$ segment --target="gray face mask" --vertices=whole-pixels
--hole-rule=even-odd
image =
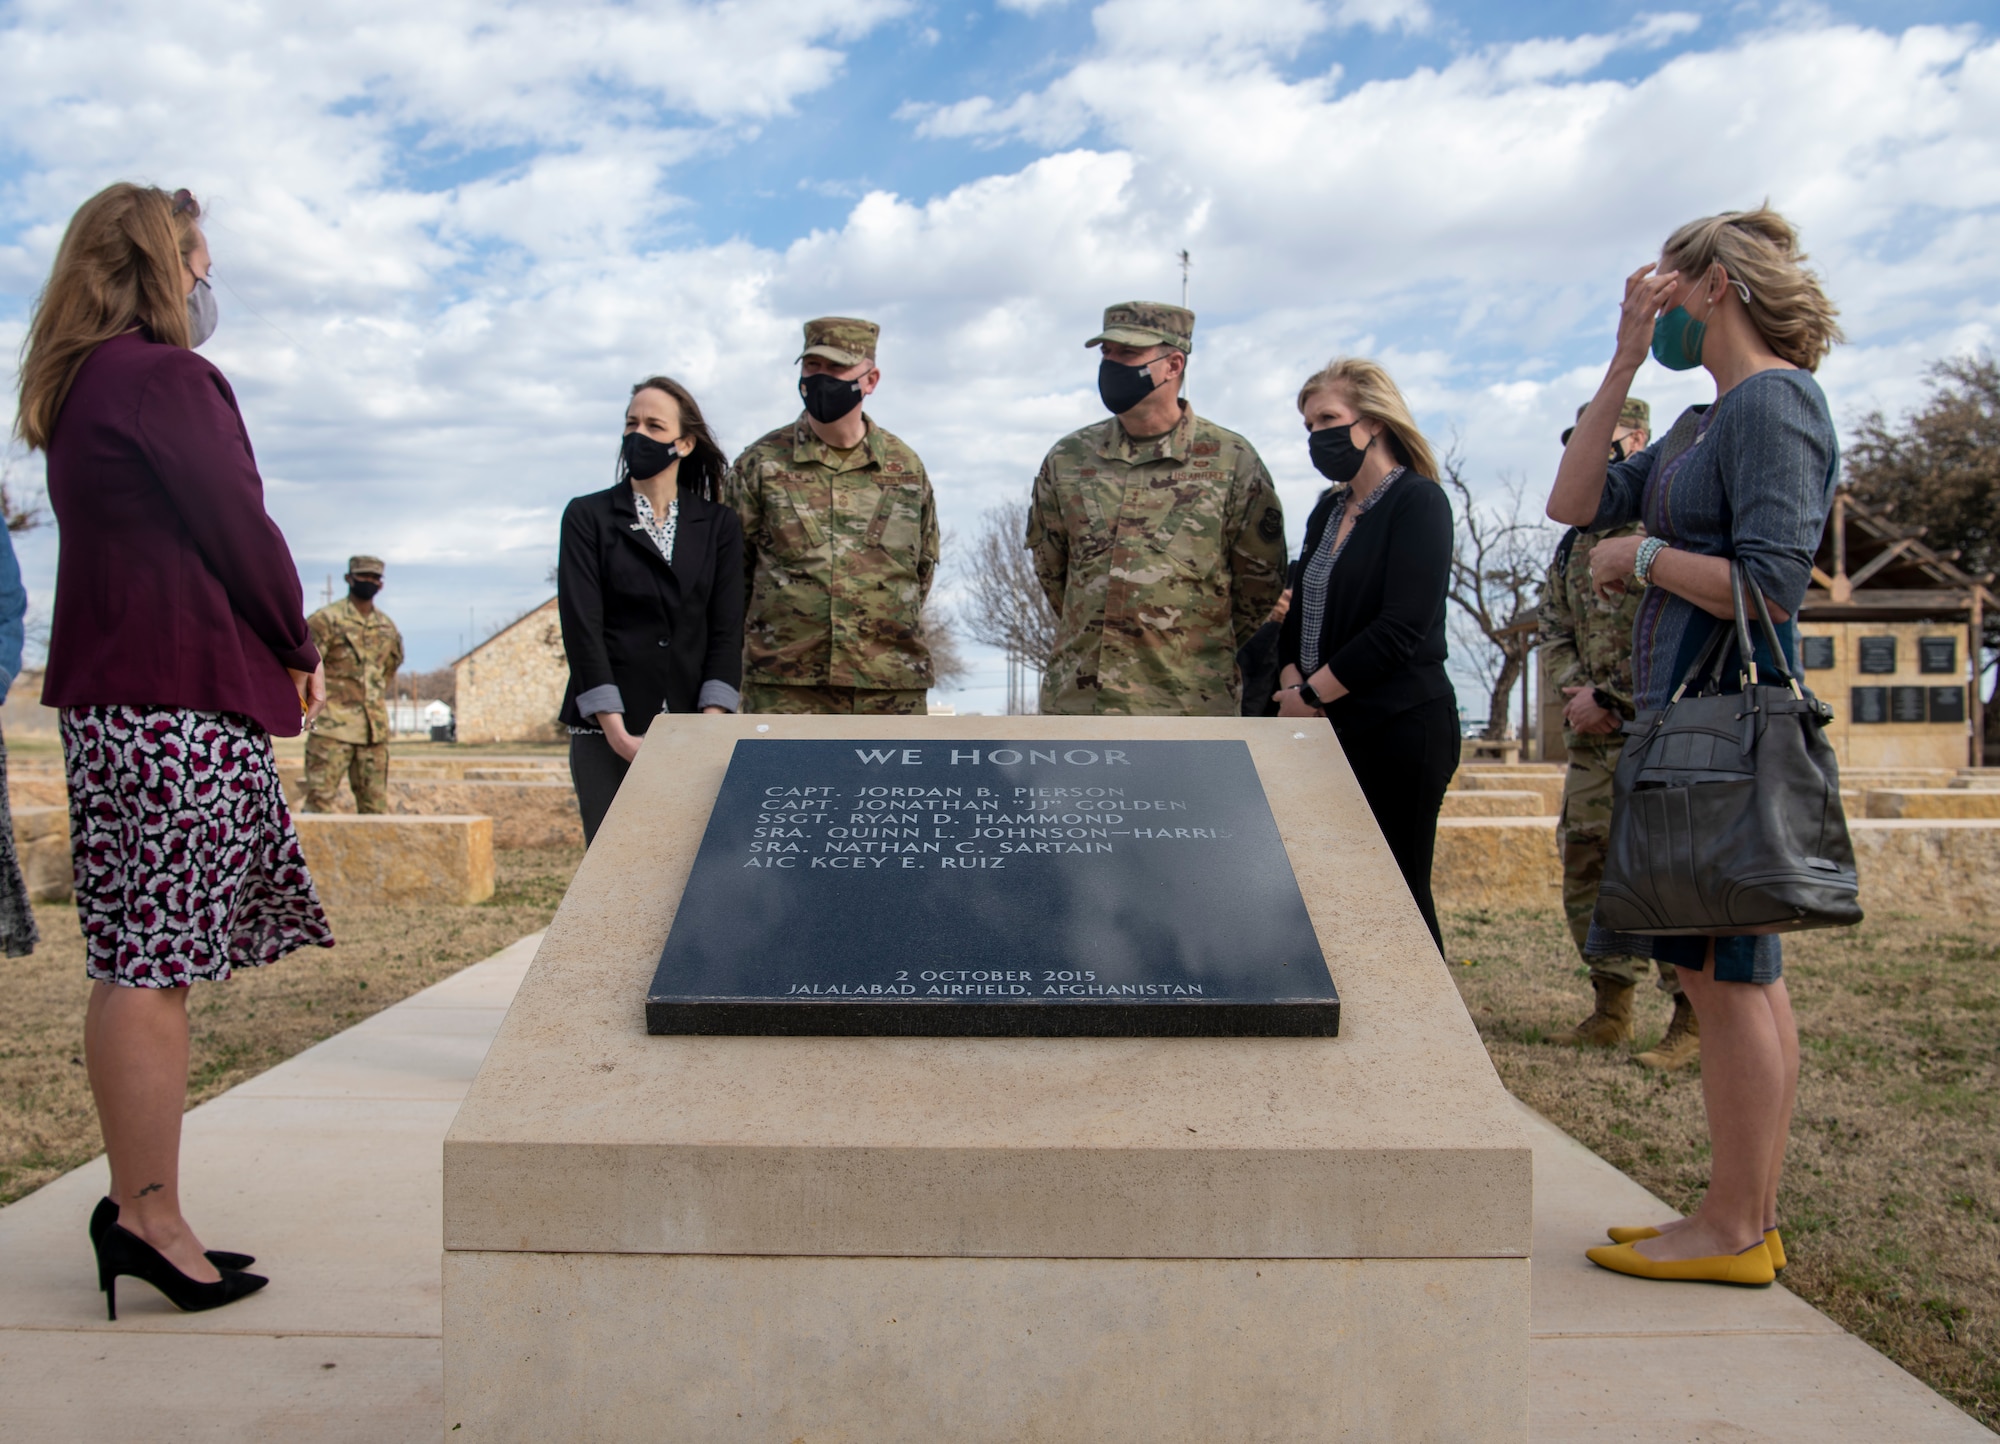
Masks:
[[[188,296],[190,347],[195,348],[202,346],[214,333],[218,320],[217,302],[207,280],[197,279],[194,290]]]

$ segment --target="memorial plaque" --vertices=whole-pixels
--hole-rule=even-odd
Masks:
[[[1925,688],[1918,686],[1897,686],[1890,689],[1890,720],[1899,723],[1920,723],[1926,721],[1926,707]]]
[[[1241,741],[899,741],[746,740],[737,742],[646,1001],[651,1034],[1086,1036],[1335,1036],[1340,1004],[1247,745]]]
[[[1880,686],[1860,686],[1851,689],[1851,721],[1856,724],[1869,724],[1884,723],[1888,721],[1888,688]]]
[[[1950,674],[1958,671],[1956,640],[1954,636],[1927,636],[1919,639],[1919,671],[1928,674]]]
[[[1858,639],[1858,659],[1857,670],[1864,674],[1893,674],[1896,669],[1896,639],[1893,635],[1883,636],[1865,636]]]
[[[1807,635],[1800,638],[1802,664],[1805,670],[1828,670],[1836,667],[1835,642],[1832,637]]]
[[[1963,686],[1939,686],[1929,688],[1929,720],[1934,723],[1963,723],[1966,719],[1965,700],[1965,690]]]

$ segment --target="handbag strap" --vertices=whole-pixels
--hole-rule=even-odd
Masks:
[[[1732,606],[1744,687],[1758,685],[1758,666],[1750,636],[1745,600],[1746,589],[1754,600],[1761,631],[1769,647],[1772,661],[1769,670],[1801,700],[1803,696],[1799,683],[1786,663],[1784,651],[1765,596],[1741,561],[1731,560]]]

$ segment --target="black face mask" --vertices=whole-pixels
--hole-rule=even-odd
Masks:
[[[622,453],[628,474],[637,480],[647,480],[661,473],[682,457],[676,444],[658,441],[637,430],[623,436]]]
[[[1118,363],[1106,357],[1101,361],[1098,382],[1100,398],[1109,411],[1120,416],[1143,402],[1162,383],[1155,380],[1149,370],[1151,364],[1135,366]]]
[[[1368,448],[1357,448],[1351,443],[1351,424],[1324,428],[1310,433],[1309,451],[1314,468],[1334,484],[1349,484],[1358,473]]]
[[[359,601],[371,601],[379,592],[382,586],[379,581],[357,579],[350,581],[349,592],[350,597]]]
[[[831,424],[848,415],[863,402],[863,393],[859,380],[846,380],[827,373],[814,373],[801,377],[800,392],[808,415],[823,424]]]
[[[1614,465],[1628,458],[1624,443],[1614,439],[1610,446],[1609,453],[1609,462]]]

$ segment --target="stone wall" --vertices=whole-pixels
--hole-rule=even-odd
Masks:
[[[463,743],[559,741],[567,735],[556,720],[569,673],[561,638],[556,602],[553,598],[497,634],[455,663],[457,740]]]

